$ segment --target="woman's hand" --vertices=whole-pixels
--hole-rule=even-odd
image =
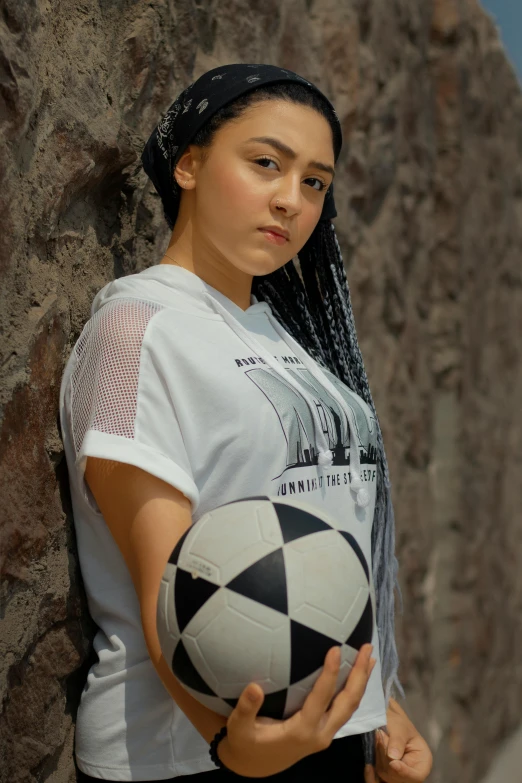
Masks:
[[[359,706],[376,660],[370,657],[373,646],[367,643],[360,650],[344,687],[333,700],[340,663],[340,648],[336,646],[330,649],[326,655],[324,668],[307,697],[302,708],[289,718],[281,721],[256,716],[263,703],[264,693],[259,685],[251,683],[244,689],[236,706],[227,721],[227,735],[218,745],[218,756],[228,768],[240,775],[248,777],[264,777],[275,774],[291,766],[304,757],[329,747],[335,734],[349,719]]]
[[[426,780],[431,771],[433,763],[433,758],[428,745],[408,717],[396,701],[392,699],[387,714],[387,720],[388,736],[384,731],[376,730],[376,762],[375,767],[368,765],[365,771],[365,783],[421,783]]]

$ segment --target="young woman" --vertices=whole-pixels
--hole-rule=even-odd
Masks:
[[[68,465],[80,563],[91,613],[99,628],[94,644],[99,659],[89,672],[77,718],[76,757],[81,779],[156,780],[185,777],[221,780],[260,777],[289,781],[307,779],[327,780],[340,771],[351,781],[423,781],[432,767],[429,749],[391,694],[398,681],[393,618],[397,568],[390,486],[380,430],[357,341],[345,273],[331,218],[336,215],[332,184],[342,141],[340,124],[331,103],[312,83],[292,72],[271,65],[231,64],[207,72],[180,94],[148,140],[141,160],[159,195],[173,236],[160,264],[108,284],[95,296],[91,315],[67,363],[61,386],[61,422]],[[329,650],[322,673],[301,710],[284,722],[256,718],[264,697],[259,685],[249,684],[228,720],[197,701],[178,683],[161,654],[156,626],[156,605],[161,577],[171,551],[187,528],[209,510],[239,497],[293,495],[323,510],[356,538],[372,568],[372,589],[377,608],[372,645],[363,645],[342,692],[332,700],[339,671],[338,647]],[[399,760],[393,762],[378,729],[382,726],[399,748]]]

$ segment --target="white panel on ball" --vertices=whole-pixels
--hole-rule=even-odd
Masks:
[[[221,507],[215,514],[211,511],[198,520],[198,524],[189,534],[183,546],[178,565],[190,572],[196,570],[205,578],[216,584],[226,584],[246,568],[282,545],[283,541],[276,514],[272,506],[265,501],[254,500],[226,506],[226,515]],[[207,565],[207,572],[198,567],[199,563]]]
[[[250,682],[254,680],[261,685],[265,693],[274,692],[287,686],[289,679],[290,641],[290,626],[288,617],[266,606],[223,587],[211,597],[188,624],[182,635],[183,643],[194,665],[213,691],[222,698],[234,698]]]
[[[161,582],[157,608],[157,627],[159,640],[163,655],[169,666],[171,665],[172,657],[180,635],[174,607],[174,602],[172,600],[173,588],[177,566],[167,563]]]
[[[283,551],[287,576],[288,611],[291,618],[340,642],[346,641],[356,626],[366,605],[369,593],[368,584],[362,565],[350,546],[336,531],[330,530],[303,537],[286,544]],[[353,595],[353,601],[347,606],[346,595]]]

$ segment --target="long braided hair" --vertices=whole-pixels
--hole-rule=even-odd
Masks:
[[[295,258],[272,273],[253,277],[252,292],[258,300],[267,302],[278,320],[320,366],[330,371],[368,404],[377,422],[377,490],[372,532],[372,573],[375,587],[382,677],[387,707],[390,696],[405,695],[397,674],[398,658],[395,640],[394,589],[398,593],[401,613],[403,609],[401,589],[397,578],[398,564],[395,554],[394,518],[389,471],[380,427],[357,338],[349,288],[340,248],[333,224],[330,220],[320,220],[306,243]],[[228,121],[238,118],[248,106],[263,100],[284,99],[309,106],[317,110],[332,126],[331,109],[316,92],[296,83],[281,83],[261,86],[238,98],[217,111],[193,138],[191,143],[203,147],[209,147],[217,130]],[[373,731],[363,735],[367,760],[373,757]]]

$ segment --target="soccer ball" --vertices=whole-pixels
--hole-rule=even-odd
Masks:
[[[157,626],[162,653],[174,674],[190,694],[213,711],[229,716],[243,690],[251,681],[259,684],[266,695],[258,715],[284,720],[300,709],[322,669],[327,651],[334,645],[341,646],[341,665],[335,693],[342,689],[362,645],[372,640],[375,599],[370,585],[368,564],[358,543],[350,533],[335,528],[329,516],[303,502],[258,495],[222,505],[205,514],[184,533],[171,554],[162,579],[157,606]]]

